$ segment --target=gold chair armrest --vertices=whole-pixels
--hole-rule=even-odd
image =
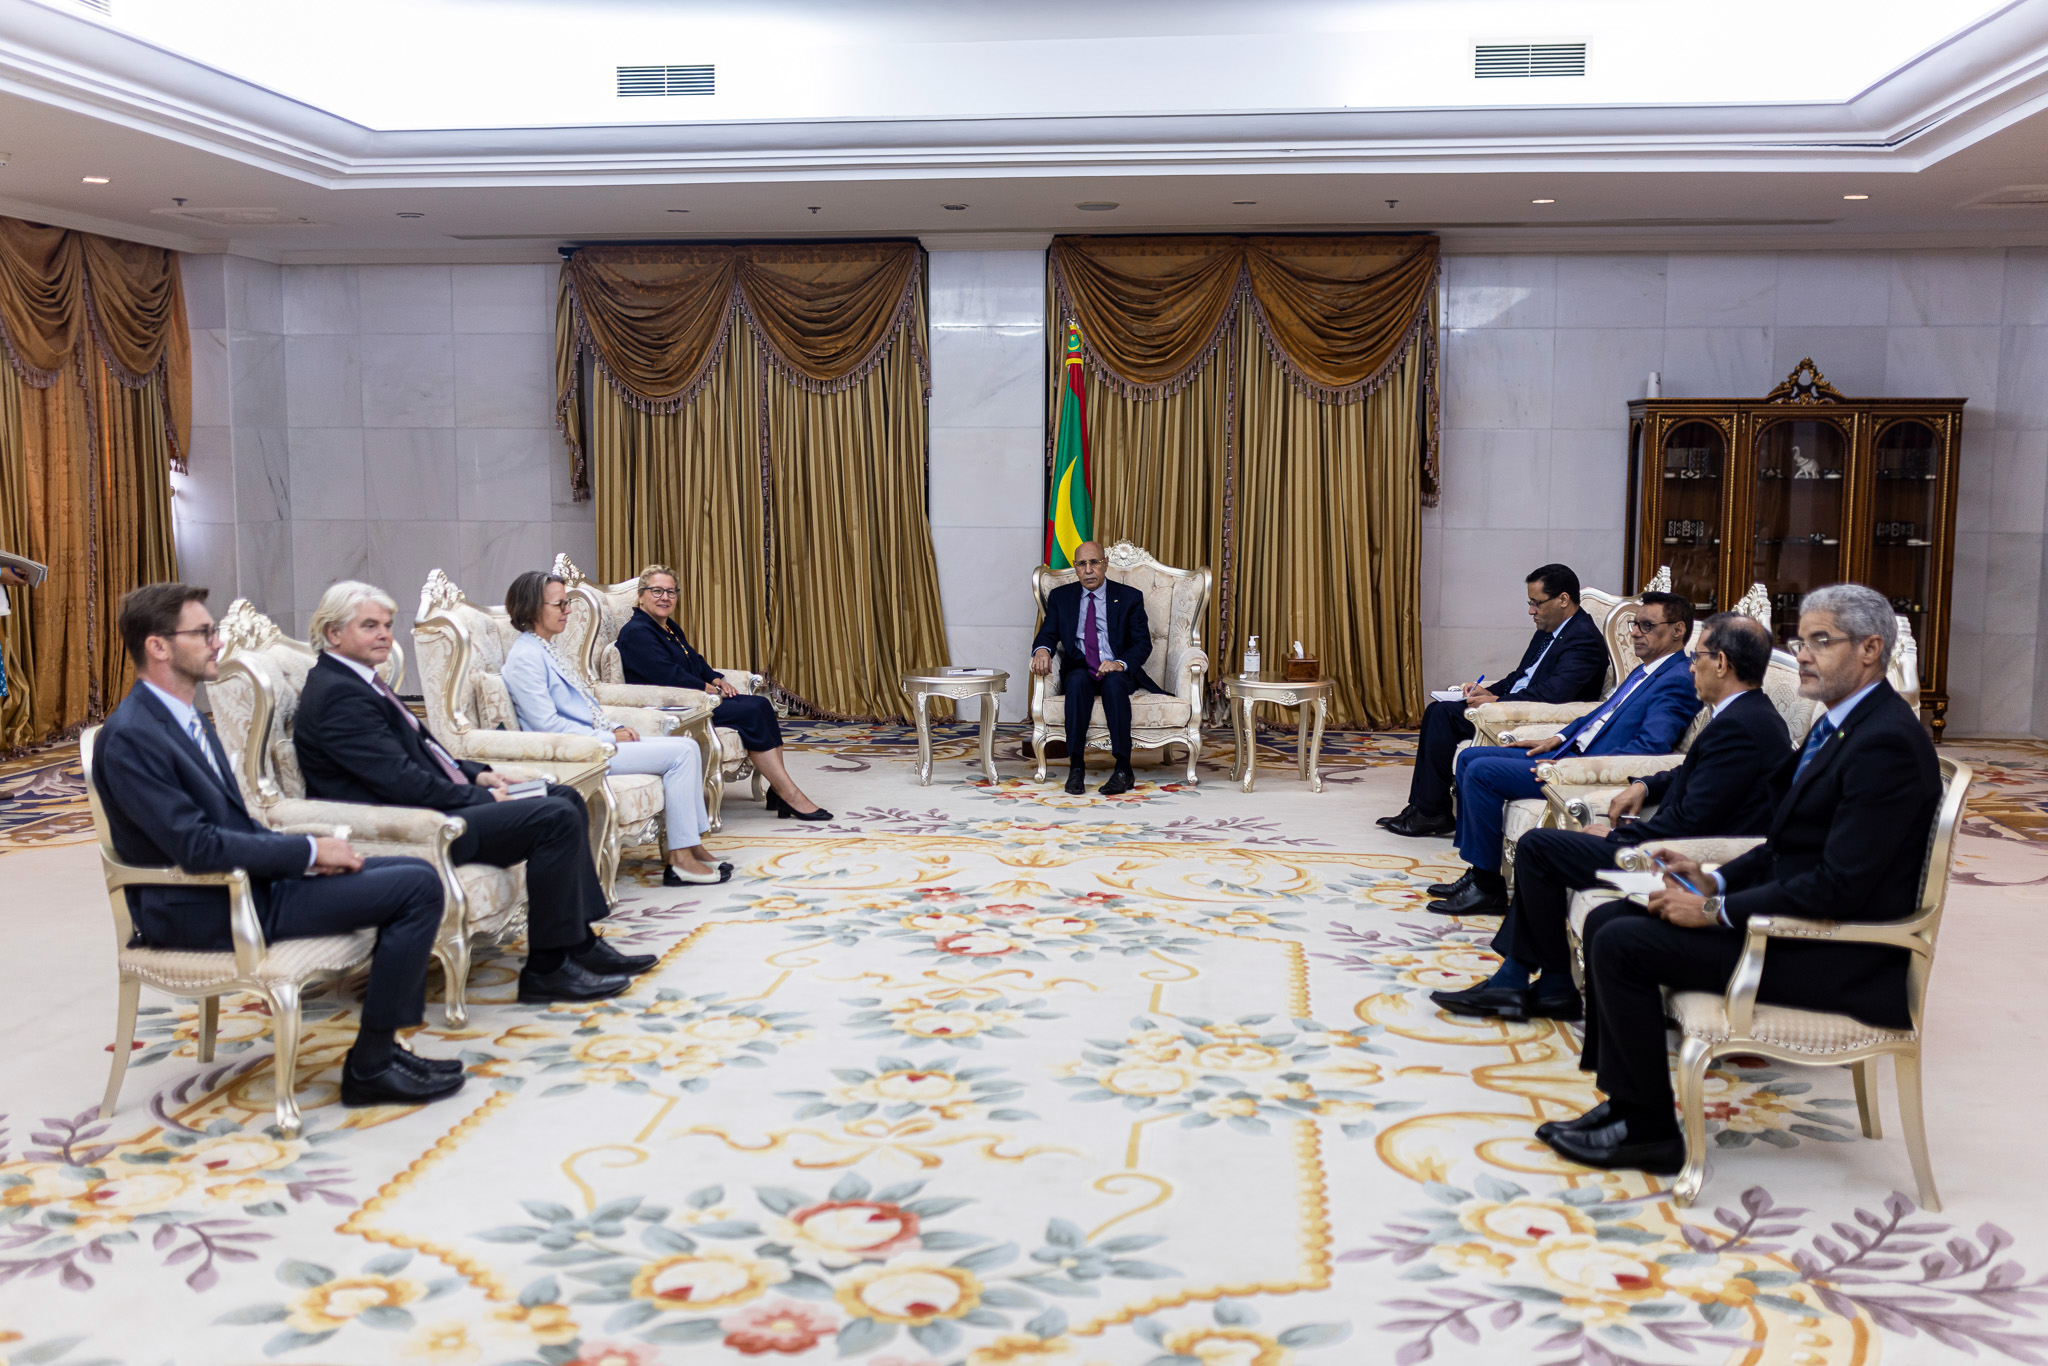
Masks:
[[[716,670],[724,680],[747,695],[759,694],[767,681],[763,675],[746,670],[728,669]]]
[[[1691,858],[1703,865],[1717,865],[1730,862],[1764,842],[1762,837],[1721,837],[1655,841],[1649,844],[1622,850],[1617,857],[1618,866],[1628,871],[1652,871],[1650,856],[1656,852],[1667,851]]]
[[[1548,738],[1561,732],[1567,723],[1525,722],[1513,727],[1495,732],[1493,742],[1500,745],[1516,745]],[[1481,730],[1479,735],[1485,735],[1485,731]]]
[[[1637,778],[1678,767],[1684,762],[1682,754],[1656,755],[1617,755],[1603,756],[1570,756],[1538,764],[1536,775],[1539,781],[1565,786],[1620,788]]]
[[[429,809],[288,798],[272,804],[264,813],[266,823],[281,833],[331,834],[334,827],[347,826],[353,842],[386,845],[398,844],[431,847],[440,835],[447,833],[451,842],[467,831],[463,818]]]
[[[1605,819],[1608,807],[1623,788],[1564,784],[1544,784],[1543,792],[1547,805],[1556,819],[1558,828],[1569,830],[1580,830],[1593,823]],[[1641,814],[1646,818],[1654,808],[1646,808]]]
[[[217,886],[227,889],[230,899],[230,927],[237,972],[242,977],[253,977],[268,948],[253,901],[250,879],[245,869],[233,869],[223,873],[192,873],[176,867],[151,867],[127,864],[101,853],[108,893],[131,886]]]
[[[1052,695],[1051,688],[1053,677],[1050,673],[1042,675],[1030,671],[1030,713],[1034,722],[1044,722],[1050,720],[1046,712],[1048,700]]]
[[[1494,723],[1495,727],[1531,722],[1555,723],[1561,726],[1589,713],[1597,707],[1598,703],[1579,703],[1551,704],[1531,702],[1497,701],[1466,709],[1467,719],[1477,724],[1482,721]]]
[[[532,731],[504,731],[473,729],[459,737],[460,757],[488,763],[500,760],[523,763],[578,764],[603,763],[617,750],[614,742],[594,736]]]
[[[1756,993],[1760,984],[1768,939],[1812,939],[1877,944],[1905,949],[1932,958],[1932,947],[1926,934],[1935,917],[1923,915],[1885,922],[1832,921],[1786,916],[1757,915],[1746,920],[1744,951],[1729,979],[1725,1006],[1731,1034],[1746,1037],[1752,1029]]]
[[[627,684],[599,683],[594,685],[593,692],[600,702],[609,707],[627,707],[649,709],[696,708],[704,703],[711,695],[703,690]],[[715,708],[715,699],[710,705]]]

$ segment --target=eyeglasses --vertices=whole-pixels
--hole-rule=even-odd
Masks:
[[[679,590],[675,588],[647,588],[642,590],[646,595],[657,598],[676,598],[679,594]]]
[[[1102,559],[1090,559],[1086,560],[1076,561],[1074,566],[1076,569],[1092,567],[1101,567],[1106,565],[1106,560]]]
[[[544,600],[541,605],[544,610],[558,610],[566,608],[567,602],[566,598],[555,600]]]
[[[1650,621],[1638,616],[1630,621],[1628,629],[1631,634],[1645,634],[1673,623]]]
[[[200,635],[205,637],[208,642],[214,642],[219,639],[220,631],[216,624],[201,628],[189,628],[181,630],[159,633],[167,638],[185,635]]]
[[[1848,635],[1832,636],[1825,633],[1818,633],[1810,637],[1798,636],[1788,642],[1787,649],[1794,654],[1806,653],[1815,655],[1836,644],[1854,641],[1861,638]]]

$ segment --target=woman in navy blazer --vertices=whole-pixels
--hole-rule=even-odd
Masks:
[[[651,563],[639,573],[638,605],[616,639],[625,681],[630,684],[708,691],[722,699],[712,715],[713,726],[734,728],[755,766],[770,785],[768,805],[782,816],[810,820],[831,820],[796,784],[783,761],[781,731],[772,705],[766,697],[740,694],[690,643],[673,616],[678,599],[678,576],[668,566]]]

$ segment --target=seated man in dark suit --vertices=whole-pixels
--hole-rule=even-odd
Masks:
[[[1608,668],[1608,651],[1599,627],[1579,605],[1580,584],[1575,572],[1560,564],[1546,564],[1527,575],[1527,609],[1537,628],[1517,669],[1487,687],[1485,677],[1465,686],[1462,700],[1429,702],[1423,717],[1407,806],[1397,815],[1379,818],[1377,824],[1403,836],[1433,836],[1451,833],[1456,826],[1452,811],[1453,758],[1460,742],[1474,738],[1475,728],[1465,714],[1468,707],[1504,700],[1554,704],[1599,700]]]
[[[1765,843],[1709,874],[1681,855],[1666,856],[1664,889],[1649,898],[1647,912],[1630,902],[1608,903],[1589,916],[1583,939],[1589,995],[1581,1067],[1593,1071],[1607,1100],[1576,1119],[1539,1126],[1536,1134],[1560,1154],[1581,1165],[1668,1174],[1680,1170],[1686,1153],[1673,1110],[1661,989],[1723,992],[1745,946],[1744,925],[1753,914],[1868,922],[1901,919],[1916,910],[1921,869],[1942,790],[1936,755],[1916,713],[1886,681],[1886,665],[1896,644],[1896,617],[1885,597],[1862,585],[1837,585],[1809,592],[1802,604],[1797,642],[1802,693],[1823,707],[1799,752],[1788,754],[1770,780],[1774,808]],[[1757,1001],[1846,1015],[1879,1028],[1908,1029],[1907,950],[1881,945],[1773,939],[1766,957]]]
[[[1033,673],[1046,676],[1054,666],[1052,651],[1057,647],[1063,658],[1062,692],[1065,700],[1069,771],[1064,791],[1078,795],[1084,790],[1086,737],[1095,701],[1101,697],[1115,765],[1113,774],[1098,790],[1106,796],[1129,792],[1136,783],[1130,766],[1132,689],[1163,693],[1142,668],[1152,646],[1142,591],[1106,580],[1107,561],[1100,545],[1090,540],[1076,549],[1074,563],[1078,582],[1057,587],[1048,596],[1045,618],[1034,641]]]
[[[106,811],[114,849],[123,861],[144,866],[174,865],[192,874],[246,870],[265,941],[345,934],[372,925],[378,930],[356,1041],[345,1059],[339,1092],[344,1106],[421,1104],[451,1094],[464,1084],[459,1061],[421,1058],[397,1044],[396,1031],[422,1023],[426,974],[445,899],[438,875],[424,859],[392,857],[362,859],[343,838],[280,834],[266,830],[247,814],[230,762],[210,722],[192,704],[198,684],[218,678],[219,639],[203,588],[165,582],[138,588],[123,597],[118,630],[140,679],[99,731],[92,776]],[[228,892],[220,887],[135,887],[126,893],[138,940],[156,948],[231,949]]]
[[[521,1002],[585,1001],[617,996],[657,961],[653,955],[621,955],[589,927],[609,912],[590,852],[587,809],[575,788],[550,784],[544,797],[505,801],[509,779],[478,762],[454,760],[375,672],[391,654],[394,602],[367,584],[344,580],[326,590],[308,628],[319,656],[300,697],[293,734],[309,797],[318,799],[427,808],[463,817],[467,830],[449,849],[454,863],[526,864],[529,954],[518,981]]]
[[[1768,779],[1791,751],[1787,723],[1761,687],[1773,648],[1770,631],[1748,616],[1727,611],[1709,619],[1690,667],[1695,691],[1713,715],[1678,767],[1633,780],[1608,806],[1609,824],[1597,823],[1582,831],[1537,828],[1517,842],[1514,898],[1493,946],[1503,957],[1502,967],[1485,983],[1460,991],[1431,993],[1437,1004],[1459,1014],[1579,1019],[1582,1005],[1570,974],[1566,921],[1571,892],[1596,885],[1598,872],[1616,867],[1619,850],[1649,841],[1717,835],[1762,836],[1771,816]],[[1649,820],[1633,820],[1647,802],[1659,807]],[[1542,974],[1532,989],[1532,972]]]
[[[1429,889],[1442,898],[1428,904],[1431,912],[1459,915],[1505,912],[1505,882],[1500,872],[1506,802],[1541,796],[1534,759],[1544,755],[1666,754],[1674,751],[1700,707],[1682,652],[1692,626],[1691,602],[1676,593],[1645,593],[1632,625],[1632,647],[1641,662],[1600,707],[1571,723],[1560,734],[1520,746],[1474,747],[1463,752],[1458,767],[1457,845],[1470,870],[1461,879]]]

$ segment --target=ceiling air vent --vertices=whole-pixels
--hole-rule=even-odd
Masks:
[[[2010,185],[1973,198],[1957,206],[1966,209],[2035,208],[2048,208],[2048,185],[2033,184],[2029,185]]]
[[[1478,79],[1556,77],[1583,77],[1586,73],[1586,44],[1582,42],[1481,44],[1474,47],[1474,76]]]
[[[616,69],[618,97],[710,96],[715,94],[715,66],[707,64],[675,66],[621,66]]]

